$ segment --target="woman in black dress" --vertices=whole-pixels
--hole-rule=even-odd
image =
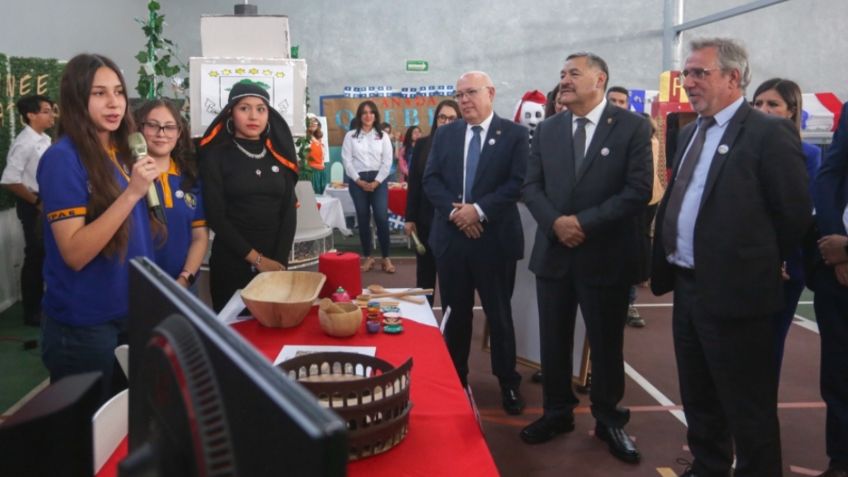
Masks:
[[[266,89],[248,80],[233,85],[228,103],[207,130],[200,142],[200,165],[207,222],[215,233],[210,260],[210,288],[214,310],[221,311],[237,289],[243,288],[259,272],[285,270],[294,239],[296,224],[296,199],[294,191],[298,176],[294,143],[289,127],[280,114],[270,106],[270,97]]]

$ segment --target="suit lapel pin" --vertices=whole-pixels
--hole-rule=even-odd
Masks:
[[[494,138],[491,138],[490,140],[489,138],[488,145],[493,146],[495,143],[496,142]]]
[[[607,122],[608,125],[613,123],[613,118],[609,118],[608,117]]]
[[[725,144],[721,144],[717,149],[718,153],[723,155],[727,153],[729,151],[729,147]]]
[[[273,165],[271,168],[271,169],[274,173],[278,173],[280,169],[279,168],[277,165]]]
[[[610,150],[606,147],[605,147],[601,149],[600,154],[603,156],[608,156],[610,152]]]
[[[501,135],[501,130],[497,130],[495,131],[496,135]]]
[[[255,172],[255,173],[257,176],[261,176],[262,172],[260,169],[257,169]]]

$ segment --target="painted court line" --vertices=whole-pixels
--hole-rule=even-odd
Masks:
[[[812,320],[795,313],[793,323],[799,326],[815,333],[819,335],[819,328],[816,322]]]
[[[662,467],[660,468],[656,468],[656,469],[658,473],[661,477],[678,477],[677,473],[672,470],[671,468],[666,467]]]
[[[802,467],[794,466],[790,466],[790,472],[800,475],[809,476],[816,476],[820,475],[822,471],[814,470]]]
[[[683,411],[678,408],[676,404],[672,401],[626,362],[624,364],[625,373],[641,387],[661,405],[674,409],[670,409],[669,412],[683,424],[688,425]]]

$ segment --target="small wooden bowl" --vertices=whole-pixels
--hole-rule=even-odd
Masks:
[[[363,318],[361,309],[356,305],[352,303],[335,303],[327,304],[323,299],[319,305],[318,313],[320,325],[323,331],[330,336],[339,337],[348,337],[354,335],[360,327]]]
[[[262,324],[269,327],[280,327],[287,328],[299,325],[308,313],[322,288],[326,278],[324,274],[315,272],[295,271],[275,271],[260,273],[243,289],[241,295],[244,302],[254,317]]]

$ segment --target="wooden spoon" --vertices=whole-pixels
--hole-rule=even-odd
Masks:
[[[373,294],[379,294],[390,293],[387,289],[382,286],[378,284],[372,284],[367,286],[367,289]],[[423,304],[425,300],[421,298],[408,296],[398,296],[399,301],[400,300],[418,304]]]
[[[371,294],[365,294],[357,296],[356,300],[366,300],[380,298],[385,298],[390,297],[397,298],[406,296],[411,295],[424,295],[432,293],[434,289],[409,289],[409,290],[398,292],[377,293]]]

